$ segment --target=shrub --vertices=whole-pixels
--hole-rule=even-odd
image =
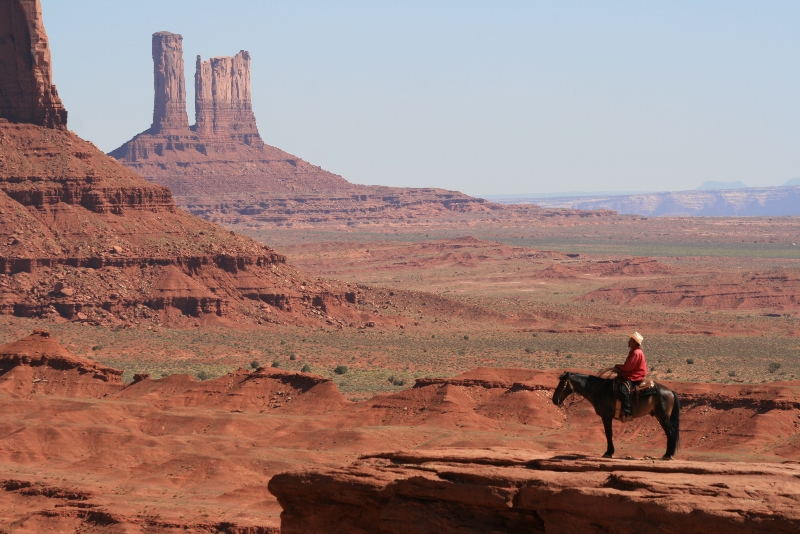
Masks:
[[[334,369],[334,373],[335,373],[339,375],[343,375],[347,373],[348,369],[346,366],[342,365],[337,365]]]
[[[304,364],[301,370],[301,372],[307,373],[311,372],[311,368],[308,364]]]
[[[253,369],[256,369],[260,367],[260,363],[256,360],[254,360],[250,363],[250,367]]]
[[[279,368],[280,366],[280,362],[278,360],[274,360],[271,365],[274,368]]]
[[[204,370],[199,371],[196,376],[199,380],[204,381],[209,379],[212,377]]]
[[[778,362],[771,362],[768,367],[768,371],[771,373],[775,373],[777,370],[781,368],[782,364]]]
[[[526,353],[530,354],[534,352],[535,351],[531,348],[529,347],[524,349]]]
[[[737,373],[736,372],[735,370],[731,370],[733,371],[729,371],[728,376],[731,377],[735,377]]]
[[[289,357],[291,361],[295,361],[297,358],[295,353],[291,353]]]
[[[672,374],[673,372],[674,371],[670,368],[669,367],[666,371],[666,374]]]
[[[692,358],[687,358],[686,361],[686,363],[692,365],[690,364],[694,364],[694,359]]]
[[[93,352],[94,351],[98,351],[103,349],[103,345],[101,344],[99,344],[92,347]]]
[[[394,385],[395,386],[402,386],[406,384],[406,383],[405,379],[393,376],[390,376],[388,380],[390,384]]]
[[[468,335],[464,335],[463,339],[465,340],[469,340],[469,336]]]

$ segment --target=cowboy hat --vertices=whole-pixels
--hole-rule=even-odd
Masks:
[[[634,340],[638,344],[641,346],[643,342],[643,337],[640,333],[636,332],[633,333],[628,335],[629,338]]]

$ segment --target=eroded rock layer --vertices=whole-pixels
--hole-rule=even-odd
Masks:
[[[392,453],[367,456],[348,467],[275,475],[268,486],[283,508],[280,531],[284,534],[315,532],[403,534],[436,532],[442,534],[471,532],[516,533],[591,533],[692,532],[696,533],[741,532],[793,532],[800,528],[800,515],[794,503],[800,496],[799,468],[795,465],[758,464],[605,460],[578,456],[547,456],[524,452],[456,449]]]
[[[285,265],[285,259],[269,248],[176,209],[168,188],[147,182],[72,133],[32,125],[0,123],[0,313],[28,316],[60,317],[97,324],[178,322],[206,317],[241,317],[253,322],[347,322],[354,311],[347,309],[345,289],[306,280],[306,276]]]
[[[51,128],[66,128],[67,113],[52,82],[51,64],[49,44],[43,23],[40,0],[0,0],[0,118],[13,122],[28,123]]]

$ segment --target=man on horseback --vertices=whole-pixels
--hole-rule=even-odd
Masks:
[[[628,346],[630,350],[626,361],[622,364],[615,365],[614,369],[618,372],[617,379],[619,383],[619,391],[620,399],[626,420],[632,418],[632,410],[630,398],[630,394],[633,388],[641,384],[647,373],[647,369],[645,356],[641,348],[643,341],[643,336],[636,331],[628,336]]]

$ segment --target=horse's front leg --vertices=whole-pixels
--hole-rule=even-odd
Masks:
[[[606,415],[602,419],[604,427],[607,440],[607,450],[603,457],[606,458],[612,458],[614,453],[612,422],[614,418]]]

